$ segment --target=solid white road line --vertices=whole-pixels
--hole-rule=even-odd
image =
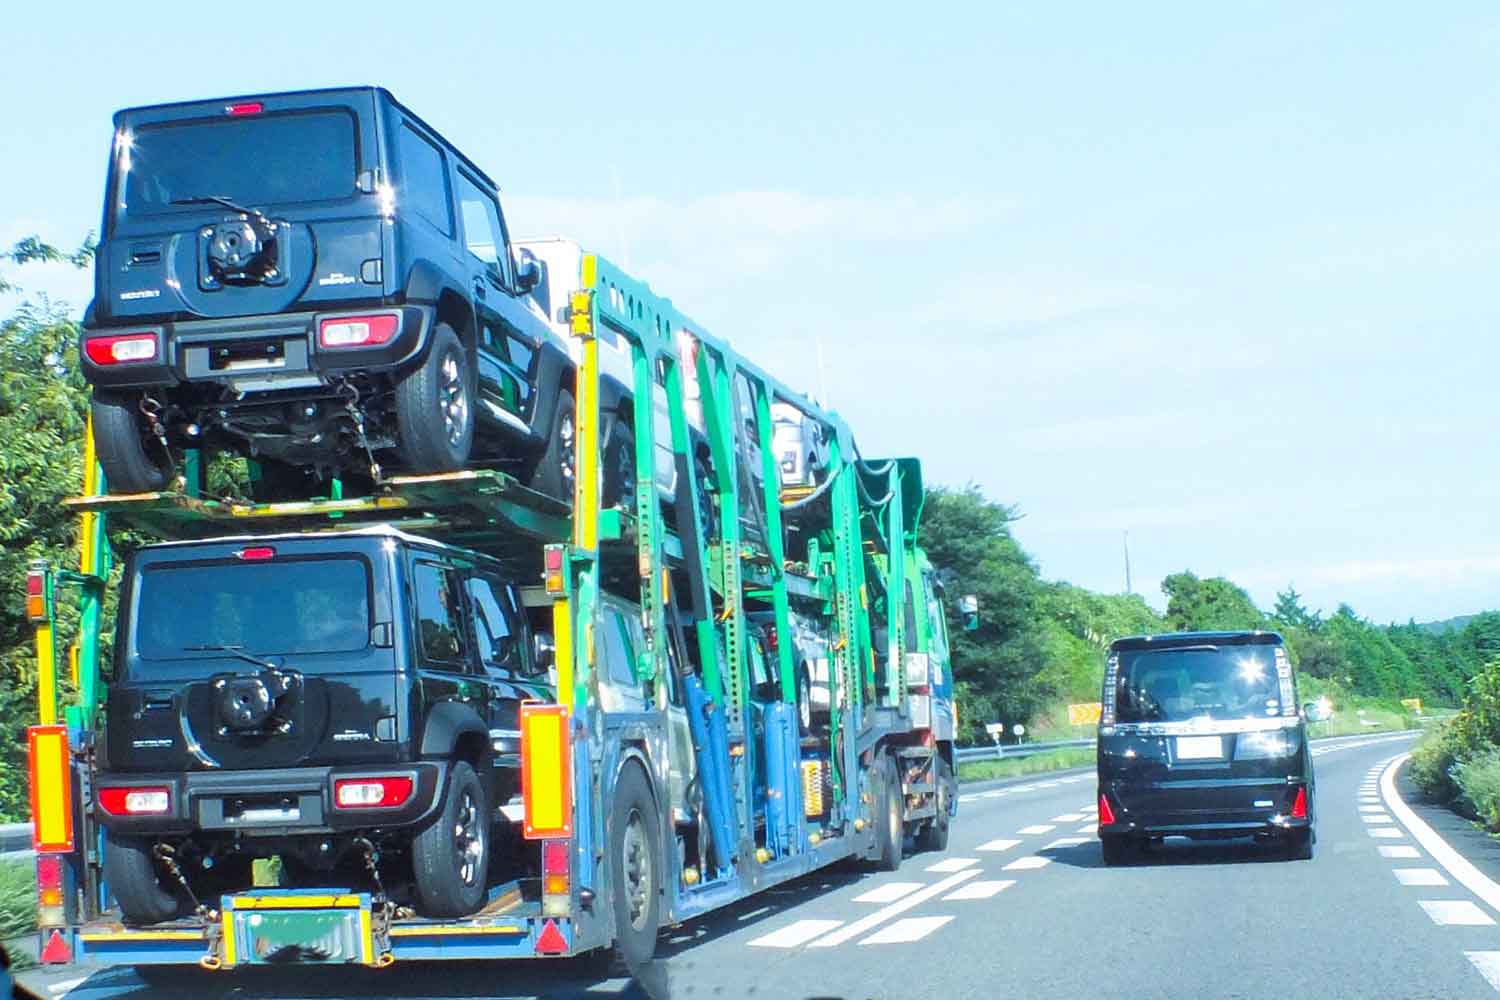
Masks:
[[[1055,825],[1037,824],[1020,829],[1018,832],[1023,835],[1038,835],[1048,833],[1055,829]]]
[[[979,797],[987,799],[999,798],[1009,794],[1009,789],[998,789],[996,790],[991,790],[980,794]]]
[[[1394,875],[1400,883],[1406,886],[1445,886],[1449,884],[1447,879],[1435,869],[1429,868],[1398,868],[1393,870]]]
[[[1394,781],[1396,770],[1411,754],[1401,754],[1387,766],[1381,777],[1381,787],[1387,806],[1431,857],[1447,871],[1448,875],[1495,910],[1500,911],[1500,886],[1472,865],[1408,807],[1396,791]]]
[[[1015,860],[1004,866],[1002,870],[1009,871],[1041,869],[1051,863],[1051,858],[1034,855],[1029,855]]]
[[[1075,823],[1085,818],[1084,814],[1080,813],[1065,813],[1052,818],[1052,823]]]
[[[1418,902],[1437,925],[1479,926],[1493,925],[1496,921],[1477,906],[1473,901],[1466,900],[1424,900]]]
[[[982,794],[974,793],[961,795],[957,798],[959,803],[965,803],[975,801],[983,797]]]
[[[1421,854],[1417,848],[1407,845],[1379,845],[1378,849],[1382,857],[1389,858],[1411,859],[1420,858]]]
[[[1493,988],[1500,991],[1500,951],[1466,951],[1465,955],[1480,973]]]
[[[988,852],[1002,852],[1011,849],[1022,842],[1018,839],[995,839],[980,845],[976,848],[977,851]]]
[[[892,902],[912,892],[922,888],[923,883],[900,882],[892,882],[874,888],[854,898],[855,903],[876,903],[883,904]]]
[[[970,882],[944,897],[943,901],[987,899],[1016,884],[1015,880],[983,881]]]
[[[810,947],[820,948],[837,946],[932,898],[940,895],[981,874],[980,869],[972,868],[954,874],[900,900],[890,904],[875,912],[811,943]]]
[[[978,858],[958,857],[950,857],[931,865],[925,869],[930,872],[947,873],[961,871],[978,864]]]
[[[86,981],[88,977],[80,977],[72,979],[64,980],[50,984],[48,986],[49,991],[55,994],[62,995],[69,992]],[[16,996],[22,995],[17,991]]]
[[[1366,828],[1371,837],[1390,839],[1400,839],[1404,836],[1402,831],[1392,826],[1374,826]]]
[[[792,948],[801,945],[841,925],[843,921],[833,920],[803,919],[749,942],[751,947]]]
[[[953,919],[951,915],[933,917],[903,918],[858,943],[866,945],[909,943],[921,940]]]

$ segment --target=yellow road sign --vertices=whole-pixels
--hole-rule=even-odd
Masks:
[[[1069,704],[1068,709],[1069,723],[1078,726],[1099,723],[1102,707],[1100,702],[1091,703]]]

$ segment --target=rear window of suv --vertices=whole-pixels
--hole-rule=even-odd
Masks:
[[[1116,691],[1116,719],[1122,723],[1181,721],[1194,718],[1237,719],[1280,715],[1279,682],[1273,644],[1207,644],[1199,646],[1120,651]]]
[[[346,198],[356,193],[357,143],[354,115],[339,109],[148,125],[135,129],[118,151],[119,214],[129,217],[203,208],[172,203],[186,199],[219,196],[251,207]]]
[[[279,558],[264,562],[218,561],[207,563],[160,564],[146,568],[137,581],[133,630],[137,652],[146,660],[177,660],[217,654],[214,647],[235,647],[250,655],[343,652],[366,648],[371,631],[369,567],[358,557],[327,558]]]

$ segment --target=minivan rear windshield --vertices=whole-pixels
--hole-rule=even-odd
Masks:
[[[343,198],[354,195],[357,173],[354,116],[346,111],[324,110],[142,126],[120,142],[117,164],[120,215],[127,217],[203,209],[174,203],[213,195],[253,207]]]
[[[1194,718],[1237,719],[1274,716],[1281,713],[1277,668],[1273,644],[1236,644],[1120,651],[1116,691],[1116,720],[1123,723],[1180,721]]]
[[[219,648],[231,646],[251,655],[343,652],[366,648],[371,632],[369,569],[359,557],[280,558],[265,562],[217,561],[210,563],[160,564],[146,568],[137,583],[133,627],[136,651],[146,660],[182,659],[224,654]]]

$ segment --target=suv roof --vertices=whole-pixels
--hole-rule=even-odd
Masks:
[[[1110,644],[1110,651],[1181,647],[1208,643],[1229,645],[1274,644],[1284,643],[1283,637],[1275,631],[1261,630],[1240,631],[1198,631],[1140,635],[1119,638]]]
[[[452,545],[427,537],[406,532],[394,526],[383,523],[348,529],[334,529],[319,531],[290,531],[273,534],[229,535],[166,541],[144,546],[142,550],[156,550],[175,547],[224,544],[241,542],[262,543],[281,541],[330,541],[346,538],[384,537],[430,548],[444,550],[494,561],[494,557],[459,546]]]
[[[351,86],[268,92],[261,92],[221,97],[206,97],[189,100],[128,107],[115,112],[113,120],[117,130],[124,120],[144,112],[191,108],[205,104],[232,103],[257,98],[297,98],[321,96],[344,96],[372,94],[396,107],[407,117],[415,121],[443,143],[454,156],[492,188],[498,190],[498,186],[484,170],[460,150],[437,129],[395,98],[387,88],[370,85],[355,85]]]

